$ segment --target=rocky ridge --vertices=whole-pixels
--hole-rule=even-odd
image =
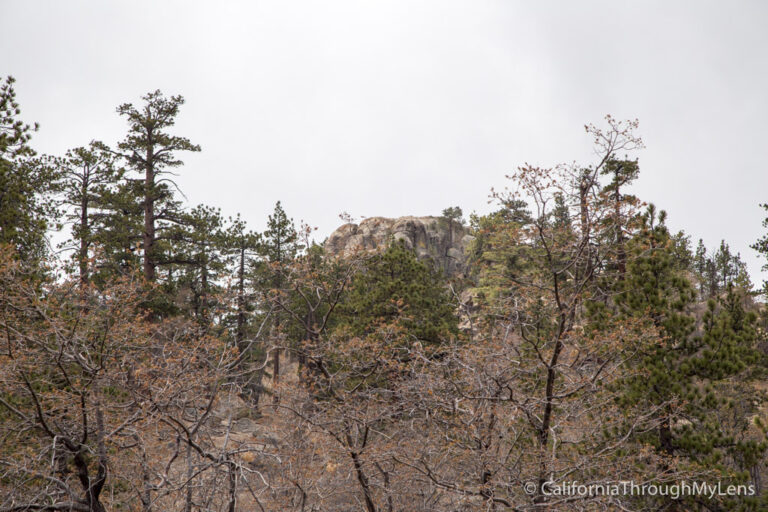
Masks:
[[[391,243],[400,241],[415,252],[421,260],[428,261],[451,276],[462,275],[466,270],[466,250],[473,237],[468,234],[467,228],[455,221],[450,221],[444,218],[428,216],[424,217],[405,216],[397,218],[373,217],[362,220],[359,224],[351,223],[340,226],[328,238],[325,243],[325,249],[331,254],[344,257],[361,252],[372,252],[384,249]]]

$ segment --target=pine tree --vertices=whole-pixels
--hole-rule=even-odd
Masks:
[[[481,304],[494,303],[499,298],[512,295],[516,290],[515,279],[523,273],[526,267],[525,256],[528,248],[510,241],[516,240],[520,231],[534,221],[526,203],[522,201],[511,201],[503,208],[485,216],[471,215],[470,226],[474,238],[471,242],[468,249],[469,268],[476,285],[474,290],[475,300]]]
[[[292,260],[296,255],[300,249],[297,232],[293,220],[288,217],[279,200],[275,206],[273,213],[268,217],[267,228],[263,234],[263,241],[260,247],[260,254],[270,263],[280,265]],[[279,276],[275,276],[275,279],[279,280]],[[281,284],[276,281],[275,285]]]
[[[245,347],[245,342],[248,331],[248,317],[251,310],[252,293],[250,279],[250,270],[253,265],[253,259],[256,255],[261,244],[261,235],[248,229],[239,215],[234,218],[230,218],[224,233],[225,239],[224,249],[230,268],[234,268],[233,272],[235,281],[234,285],[236,297],[234,320],[234,344],[243,351]]]
[[[699,293],[701,297],[704,297],[705,292],[707,289],[707,274],[708,260],[707,251],[702,239],[699,239],[693,262],[693,268],[699,282]]]
[[[610,181],[601,191],[604,200],[610,207],[611,213],[607,218],[608,222],[607,231],[612,239],[616,252],[615,265],[621,278],[626,270],[626,263],[627,257],[625,245],[626,236],[625,232],[628,228],[629,219],[625,210],[627,204],[636,202],[634,196],[622,193],[622,189],[632,183],[639,176],[639,168],[637,160],[619,160],[612,157],[606,161],[604,167],[600,170],[600,174],[610,177]]]
[[[143,185],[139,180],[125,179],[124,174],[114,187],[104,188],[100,193],[104,208],[94,219],[92,234],[95,242],[99,248],[94,265],[100,280],[108,280],[113,277],[141,271],[141,247],[143,235],[143,206],[141,200]]]
[[[439,275],[416,257],[403,243],[394,243],[384,252],[370,257],[352,283],[349,293],[342,306],[338,321],[340,326],[348,328],[353,335],[365,336],[375,331],[379,325],[397,322],[404,327],[409,337],[422,343],[435,346],[458,335],[458,323],[453,302],[449,293]]]
[[[92,251],[97,243],[99,219],[108,214],[110,207],[106,199],[117,184],[122,171],[115,167],[115,155],[96,143],[92,143],[87,147],[80,147],[67,151],[65,157],[57,161],[57,166],[62,173],[63,201],[69,208],[68,220],[72,221],[72,237],[65,245],[73,248],[75,252],[73,258],[77,268],[81,285],[89,284],[92,271],[91,265]]]
[[[227,239],[224,226],[224,222],[219,209],[203,205],[198,205],[190,210],[179,214],[178,221],[167,233],[169,251],[163,262],[168,275],[165,281],[165,287],[170,294],[183,295],[188,291],[190,296],[186,308],[204,325],[211,323],[211,308],[215,306],[212,301],[219,288],[219,283],[226,269],[225,254]]]
[[[728,244],[722,239],[721,243],[713,257],[720,285],[723,289],[727,288],[733,281],[739,273],[740,255],[733,255]]]
[[[125,194],[137,194],[136,201],[142,206],[143,226],[141,245],[143,252],[143,274],[148,283],[156,280],[156,268],[165,260],[163,241],[170,225],[181,222],[179,202],[175,201],[172,187],[174,183],[167,177],[170,169],[181,166],[183,162],[176,157],[176,153],[182,151],[199,152],[201,147],[190,142],[187,138],[168,134],[167,129],[173,126],[184,99],[180,96],[166,97],[158,90],[141,97],[145,104],[138,108],[129,102],[117,108],[118,114],[127,118],[129,129],[127,137],[118,145],[118,149],[132,171],[142,176],[124,189]]]
[[[705,247],[700,239],[696,254],[693,258],[692,268],[699,282],[700,296],[713,297],[727,289],[729,285],[735,284],[745,292],[751,293],[752,284],[747,271],[745,263],[741,259],[740,254],[733,254],[728,244],[722,239],[717,250],[710,256]]]
[[[446,208],[442,212],[441,221],[448,227],[449,233],[449,243],[453,244],[453,232],[456,227],[463,225],[464,221],[462,217],[463,213],[459,206]]]
[[[280,201],[277,201],[273,214],[268,217],[267,228],[263,233],[259,251],[262,261],[255,267],[255,277],[258,282],[257,286],[269,294],[282,294],[286,285],[284,267],[293,260],[302,248],[292,219],[288,217],[283,208]],[[272,369],[272,376],[275,387],[279,384],[280,376],[280,367],[281,347],[277,347],[273,352]],[[283,314],[276,312],[273,316],[274,335],[281,336],[281,325],[284,321]],[[276,407],[280,397],[276,393],[273,397],[273,401]]]
[[[569,209],[564,196],[561,192],[554,195],[554,202],[555,204],[551,216],[551,221],[555,228],[569,230],[571,229],[572,225]]]
[[[684,231],[681,230],[671,236],[672,249],[674,261],[674,263],[677,269],[683,271],[690,271],[692,268],[694,260],[694,255],[691,249],[691,244],[690,235],[686,235]]]
[[[19,257],[30,262],[40,261],[47,251],[46,232],[56,215],[56,207],[51,195],[57,189],[58,177],[55,167],[47,164],[46,159],[35,158],[35,152],[29,144],[33,132],[38,130],[38,125],[30,126],[18,118],[21,112],[16,96],[13,77],[8,76],[0,86],[0,244],[9,244],[14,247]]]
[[[676,265],[672,238],[664,224],[665,212],[657,214],[652,204],[642,218],[641,230],[630,243],[632,257],[629,261],[622,292],[617,298],[620,313],[636,320],[648,341],[646,345],[638,347],[640,357],[634,372],[624,380],[624,403],[627,407],[638,406],[648,411],[659,410],[659,423],[652,435],[641,435],[638,441],[651,443],[661,454],[670,457],[682,457],[706,470],[720,468],[723,477],[737,478],[740,468],[729,468],[719,464],[726,455],[732,456],[737,452],[751,460],[765,450],[765,444],[739,443],[718,419],[718,412],[725,397],[716,391],[719,386],[724,386],[739,374],[743,380],[757,361],[755,315],[744,311],[733,287],[729,284],[727,297],[717,300],[711,299],[700,324],[692,312],[695,296],[694,288]],[[744,428],[745,416],[738,428]]]
[[[752,245],[750,247],[758,252],[762,258],[766,259],[766,263],[761,267],[764,271],[768,270],[768,233],[759,239]],[[763,292],[766,297],[768,297],[768,280],[763,280]],[[768,216],[762,222],[763,228],[768,228]],[[760,205],[768,213],[768,202]]]

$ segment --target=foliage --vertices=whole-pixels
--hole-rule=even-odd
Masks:
[[[722,420],[736,398],[750,393],[749,383],[760,360],[757,348],[756,314],[744,311],[741,298],[731,282],[725,296],[717,300],[711,298],[699,320],[692,310],[696,294],[690,282],[676,267],[673,239],[664,223],[664,211],[657,215],[652,205],[643,217],[641,230],[632,241],[633,257],[629,264],[623,291],[616,299],[621,313],[637,320],[636,328],[647,333],[657,333],[638,346],[641,356],[637,362],[637,372],[621,381],[622,403],[629,407],[658,408],[663,411],[657,429],[639,437],[640,441],[649,443],[665,456],[678,457],[704,470],[719,471],[723,480],[744,483],[742,474],[760,459],[768,446],[763,435],[750,438],[744,436],[749,426],[749,414],[755,412],[754,405],[730,422]],[[666,461],[658,470],[662,471],[670,465]],[[758,394],[755,404],[763,400]]]
[[[382,253],[372,255],[365,263],[359,274],[352,281],[349,293],[341,308],[339,326],[348,327],[352,335],[365,336],[376,330],[378,325],[400,321],[411,338],[422,343],[436,345],[456,336],[458,329],[454,303],[440,276],[424,263],[420,262],[413,252],[400,243],[394,243]]]
[[[235,471],[246,471],[234,457],[232,448],[213,441],[208,420],[215,402],[222,399],[221,387],[227,382],[236,355],[187,321],[149,322],[140,308],[147,290],[126,279],[117,280],[101,292],[86,291],[70,282],[46,284],[42,295],[36,282],[5,247],[0,253],[0,327],[6,334],[0,363],[0,436],[3,440],[0,462],[0,510],[72,510],[95,512],[118,509],[164,510],[176,503],[210,500],[215,504],[234,503],[236,496],[225,488],[212,494],[206,486]]]
[[[175,154],[182,151],[199,152],[201,147],[190,142],[187,138],[170,134],[167,129],[174,126],[180,107],[185,103],[182,96],[165,97],[158,89],[142,97],[144,104],[139,108],[128,102],[117,107],[118,114],[126,118],[129,126],[127,137],[116,146],[130,169],[141,177],[125,184],[120,192],[133,197],[131,203],[142,205],[143,229],[140,233],[144,276],[147,281],[154,282],[156,278],[156,266],[174,259],[168,252],[166,231],[173,225],[181,223],[179,202],[174,199],[173,189],[176,185],[168,176],[169,170],[181,166],[182,162]]]
[[[46,159],[35,158],[35,151],[28,145],[33,132],[38,129],[37,123],[32,127],[18,118],[21,112],[16,96],[13,77],[8,76],[0,86],[0,244],[11,244],[15,247],[17,256],[31,262],[42,260],[47,251],[46,233],[49,227],[55,226],[56,210],[52,194],[56,191],[57,175],[54,168],[47,164]]]
[[[766,306],[754,301],[746,265],[725,240],[709,251],[701,239],[694,250],[686,232],[669,233],[663,214],[631,193],[640,172],[639,160],[626,154],[643,147],[635,122],[606,118],[605,128],[586,126],[597,156],[593,163],[539,167],[527,164],[511,172],[506,190],[491,192],[497,210],[465,220],[458,205],[444,209],[438,220],[455,250],[454,236],[469,234],[467,290],[423,262],[401,242],[358,254],[333,254],[312,239],[313,227],[295,224],[278,201],[263,233],[252,232],[240,216],[226,218],[217,207],[184,205],[172,180],[181,153],[201,150],[186,138],[171,133],[184,99],[155,91],[117,109],[128,122],[128,135],[113,148],[97,141],[59,157],[36,157],[29,144],[33,128],[21,121],[11,77],[0,89],[0,512],[31,510],[142,510],[436,511],[555,510],[761,510],[766,508],[765,330]],[[621,480],[655,484],[701,481],[755,486],[760,497],[560,496],[545,493],[545,486],[575,481],[603,485]],[[74,252],[58,276],[47,271],[57,263],[46,254],[46,230],[70,222],[70,237],[61,247]],[[768,242],[761,238],[754,247],[766,256]]]

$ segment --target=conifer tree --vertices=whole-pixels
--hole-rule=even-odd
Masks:
[[[691,311],[695,298],[693,287],[676,266],[671,237],[664,223],[666,215],[663,211],[658,214],[652,204],[642,218],[642,228],[630,244],[633,257],[629,260],[622,293],[617,297],[620,313],[636,320],[646,334],[647,344],[638,348],[641,355],[636,371],[623,381],[624,402],[627,407],[641,405],[645,410],[660,410],[658,425],[653,434],[641,435],[639,441],[651,443],[660,453],[668,457],[681,457],[705,470],[721,469],[721,476],[738,480],[740,468],[723,466],[719,464],[726,456],[754,460],[765,450],[766,444],[739,441],[718,419],[718,412],[728,398],[716,391],[718,386],[744,379],[757,362],[755,316],[744,311],[733,288],[729,284],[727,296],[721,300],[710,299],[700,327]],[[742,416],[739,427],[743,429],[747,418]]]
[[[721,243],[713,258],[718,274],[718,279],[722,288],[725,289],[735,279],[739,272],[740,254],[733,255],[728,244],[722,239]]]
[[[346,326],[353,335],[364,336],[373,332],[381,325],[397,321],[403,326],[410,337],[424,344],[437,345],[458,335],[458,323],[453,302],[439,275],[416,257],[414,253],[401,242],[393,244],[384,252],[370,257],[353,281],[348,295],[342,306],[339,322],[340,326]]]
[[[187,138],[169,134],[167,129],[174,126],[180,107],[185,102],[182,96],[166,97],[158,89],[142,97],[144,104],[138,108],[130,103],[120,105],[117,110],[118,114],[126,118],[129,125],[128,135],[118,146],[119,153],[126,159],[128,168],[141,176],[124,189],[125,194],[136,194],[135,201],[142,205],[143,227],[141,234],[141,248],[143,252],[143,274],[148,283],[156,280],[156,268],[165,260],[163,241],[167,238],[165,234],[171,225],[181,222],[179,203],[174,199],[173,188],[175,184],[167,176],[171,169],[183,165],[175,154],[182,151],[199,152],[201,147],[191,143]]]
[[[260,249],[261,255],[270,263],[280,265],[292,260],[297,254],[301,248],[299,244],[298,235],[294,224],[293,219],[289,218],[283,208],[279,200],[275,206],[273,213],[268,217],[267,228],[263,234],[263,239]],[[274,284],[279,287],[280,275],[274,275]]]
[[[762,270],[768,270],[768,233],[759,239],[752,245],[750,247],[758,252],[762,258],[766,260],[765,264],[762,266]],[[768,298],[768,280],[763,280],[763,294]],[[768,216],[762,222],[763,227],[768,229]],[[760,205],[768,213],[768,203],[764,203]]]
[[[691,245],[690,236],[686,235],[684,231],[681,230],[671,236],[671,239],[673,256],[676,268],[682,271],[691,271],[693,264],[694,256],[691,250]]]
[[[728,244],[722,239],[717,250],[710,256],[705,247],[701,239],[692,263],[693,270],[699,282],[700,296],[712,297],[727,289],[731,284],[735,284],[745,292],[751,293],[752,284],[747,271],[745,263],[741,259],[740,253],[733,254]]]
[[[639,176],[639,168],[637,160],[621,160],[611,157],[605,164],[599,174],[609,176],[610,181],[601,191],[605,201],[610,204],[611,213],[608,217],[609,221],[608,231],[612,237],[616,253],[615,262],[620,278],[624,275],[626,268],[626,262],[627,258],[625,244],[626,236],[625,232],[629,219],[624,211],[627,204],[636,202],[634,196],[622,193],[622,189],[632,183]]]
[[[286,285],[284,277],[283,267],[293,260],[302,248],[299,242],[293,219],[289,218],[282,207],[281,202],[277,201],[273,214],[268,216],[267,228],[263,233],[259,251],[262,261],[255,269],[256,278],[261,288],[272,294],[282,292]],[[275,387],[279,384],[280,376],[280,364],[281,348],[277,347],[273,352],[272,369],[272,376]],[[281,325],[284,320],[282,315],[278,313],[273,315],[274,332],[278,337],[281,333]],[[276,393],[273,397],[275,405],[279,402],[279,397]]]
[[[523,256],[527,249],[516,244],[509,244],[509,240],[514,238],[517,231],[533,222],[530,211],[526,203],[520,200],[512,200],[505,203],[500,210],[483,216],[471,215],[470,226],[474,238],[468,247],[468,259],[471,276],[476,282],[475,299],[481,303],[492,302],[501,295],[508,295],[513,292],[514,286],[511,281],[524,270]]]
[[[234,342],[243,351],[248,328],[248,316],[251,309],[252,292],[251,287],[250,271],[253,265],[253,260],[261,244],[261,235],[248,229],[245,223],[239,215],[234,218],[230,218],[224,233],[225,239],[224,249],[229,266],[234,268],[234,285],[236,297],[235,316],[235,331]]]
[[[78,269],[78,274],[81,285],[89,284],[92,271],[90,261],[92,257],[91,252],[98,240],[100,219],[109,214],[110,206],[106,199],[114,189],[121,177],[121,171],[115,167],[115,156],[97,143],[92,143],[87,147],[80,147],[67,151],[65,157],[58,160],[57,165],[62,174],[63,202],[71,209],[68,218],[72,223],[72,238],[65,244],[76,250],[73,258]]]
[[[189,309],[202,324],[207,325],[211,320],[212,297],[219,288],[219,282],[226,268],[225,254],[227,239],[224,226],[224,222],[219,209],[203,205],[198,205],[190,210],[179,214],[178,221],[167,233],[169,252],[163,262],[168,274],[165,285],[168,291],[177,293],[186,291],[190,292]],[[177,275],[173,276],[175,270]]]
[[[462,217],[463,215],[462,209],[457,206],[455,207],[450,207],[443,210],[442,213],[441,221],[445,223],[449,230],[449,243],[453,244],[453,232],[456,226],[457,225],[461,225],[465,222]]]
[[[699,293],[701,297],[704,297],[705,291],[707,288],[706,283],[707,285],[706,277],[708,261],[707,251],[702,239],[699,239],[693,262],[693,268],[699,282]]]
[[[140,181],[125,178],[125,174],[113,187],[108,187],[100,191],[100,200],[104,207],[94,219],[92,233],[95,243],[100,247],[93,266],[97,268],[101,280],[108,280],[113,277],[141,271],[141,247],[143,235],[143,206],[140,198],[143,185]]]
[[[34,159],[36,153],[29,144],[33,132],[38,130],[38,125],[30,126],[18,118],[21,112],[16,96],[13,77],[8,76],[0,86],[0,244],[9,244],[14,247],[18,256],[29,261],[40,261],[47,251],[46,232],[57,210],[50,194],[57,189],[58,177],[54,166],[47,165],[45,159]]]

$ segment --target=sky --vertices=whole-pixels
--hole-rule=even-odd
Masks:
[[[141,96],[156,89],[186,97],[174,130],[202,147],[202,153],[184,155],[177,182],[191,205],[203,203],[221,208],[225,215],[241,214],[254,230],[262,230],[278,199],[292,218],[316,226],[319,240],[343,223],[338,216],[344,210],[354,217],[436,215],[449,206],[459,205],[465,213],[490,211],[489,191],[506,185],[504,176],[525,162],[546,167],[566,162],[595,163],[585,123],[599,124],[607,113],[618,119],[638,118],[646,149],[630,156],[639,158],[641,174],[631,191],[669,213],[668,224],[713,247],[723,238],[744,257],[757,282],[761,262],[749,245],[768,230],[760,225],[766,214],[758,205],[768,199],[768,3],[760,1],[539,1],[433,0],[115,1],[0,0],[0,76],[13,74],[24,121],[41,123],[32,146],[42,153],[58,155],[96,139],[112,144],[124,138],[127,125],[114,109],[124,102],[140,103]]]

